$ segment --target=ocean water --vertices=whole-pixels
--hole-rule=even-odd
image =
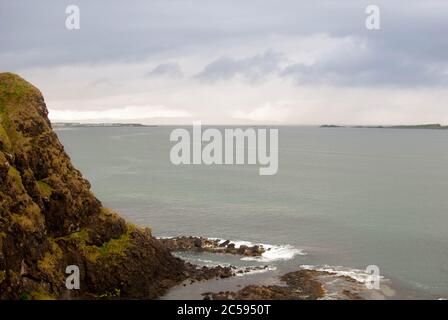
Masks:
[[[117,210],[126,218],[139,225],[151,227],[155,236],[199,235],[269,245],[271,249],[263,257],[254,259],[205,254],[182,254],[183,258],[202,264],[269,265],[268,271],[275,275],[301,266],[333,270],[360,278],[368,265],[377,265],[386,282],[395,290],[387,298],[448,298],[448,131],[389,129],[324,129],[312,127],[279,127],[279,172],[273,176],[260,176],[256,165],[235,165],[219,166],[189,165],[175,166],[169,161],[171,127],[147,127],[142,128],[82,128],[58,130],[58,135],[75,165],[92,184],[92,189],[103,204]]]

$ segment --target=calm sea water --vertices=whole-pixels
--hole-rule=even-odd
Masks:
[[[256,261],[209,255],[185,255],[184,258],[204,262],[226,262],[243,265],[266,264],[277,270],[291,269],[303,265],[332,268],[356,273],[370,265],[377,265],[383,275],[397,291],[394,297],[415,298],[439,298],[448,296],[448,131],[424,130],[326,129],[306,127],[279,127],[279,170],[276,176],[258,176],[258,166],[173,166],[168,158],[172,144],[169,140],[171,127],[149,127],[145,128],[84,128],[56,131],[75,165],[91,183],[96,196],[106,205],[117,210],[128,219],[140,225],[151,227],[156,236],[199,235],[274,245],[269,254]]]

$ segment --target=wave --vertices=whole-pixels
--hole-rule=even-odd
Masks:
[[[257,245],[264,247],[265,251],[261,256],[247,257],[242,257],[241,260],[246,261],[271,262],[285,260],[289,260],[293,259],[297,255],[306,255],[306,252],[304,250],[296,248],[291,245],[287,244],[281,245],[277,245],[257,243],[241,240],[236,240],[234,241],[230,240],[230,242],[235,244],[235,248],[243,245],[250,247]],[[218,238],[209,237],[209,239],[215,240],[219,240],[221,242],[225,241],[224,239]]]
[[[360,283],[365,283],[371,279],[372,274],[367,272],[364,270],[357,269],[340,266],[336,266],[324,265],[320,266],[308,265],[301,265],[300,267],[301,269],[318,271],[327,272],[334,274],[338,276],[347,276]],[[382,281],[387,280],[383,276],[379,276]]]
[[[174,255],[188,262],[202,266],[210,267],[211,268],[220,266],[225,267],[231,267],[237,277],[255,274],[264,273],[277,270],[275,266],[268,265],[261,267],[256,265],[246,266],[242,266],[236,267],[229,263],[220,261],[205,259],[188,257],[177,254]]]
[[[240,260],[251,261],[268,262],[285,260],[289,260],[293,259],[297,255],[307,255],[302,249],[298,249],[288,244],[284,245],[278,245],[262,244],[266,251],[260,256],[256,257],[244,257]]]
[[[265,251],[261,256],[247,257],[242,257],[241,260],[246,261],[254,261],[266,263],[267,262],[291,260],[296,256],[299,255],[303,256],[308,254],[304,250],[296,248],[294,246],[287,244],[277,245],[257,243],[241,240],[234,240],[236,241],[229,240],[230,242],[235,244],[235,247],[238,247],[242,245],[245,245],[249,247],[252,247],[256,245],[263,246]],[[213,240],[217,240],[221,243],[227,240],[221,238],[215,237],[205,237],[208,239]],[[169,236],[161,236],[157,238],[167,239],[174,238]]]
[[[199,258],[196,256],[189,256],[188,253],[186,254],[183,252],[174,252],[173,255],[187,262],[191,263],[195,265],[210,267],[215,267],[220,266],[225,267],[229,267],[233,266],[231,264],[227,262],[223,262],[218,260],[214,260]]]
[[[257,268],[253,266],[251,267],[245,267],[237,268],[237,271],[240,270],[244,271],[242,273],[238,273],[238,272],[234,275],[238,276],[243,276],[262,273],[273,271],[275,271],[278,269],[274,266],[266,266],[266,268]],[[250,269],[251,268],[252,268],[254,269]],[[249,271],[246,270],[248,270],[249,268]]]

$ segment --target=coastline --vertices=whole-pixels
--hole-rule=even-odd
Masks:
[[[39,90],[18,76],[8,73],[1,73],[0,80],[4,91],[1,96],[3,105],[1,121],[2,133],[0,176],[4,182],[0,191],[5,200],[3,210],[7,223],[1,225],[0,246],[6,248],[6,260],[12,259],[13,264],[0,266],[3,271],[0,283],[6,290],[0,291],[0,297],[14,299],[99,299],[158,298],[180,283],[201,283],[213,279],[235,278],[239,275],[268,273],[274,271],[267,265],[242,268],[226,265],[209,266],[193,264],[171,254],[181,251],[236,255],[260,261],[279,258],[276,246],[242,243],[235,244],[228,240],[211,239],[196,237],[184,237],[158,240],[152,236],[151,229],[138,227],[126,221],[115,212],[103,206],[90,190],[90,184],[72,164],[50,123],[44,99]],[[262,290],[260,298],[281,298],[313,299],[325,297],[324,285],[317,278],[329,274],[318,271],[302,270],[293,275],[287,274],[281,278],[290,288],[285,291],[281,285],[266,287],[252,287],[257,291]],[[65,270],[68,264],[76,267],[83,276],[81,290],[73,292],[64,283],[61,270]],[[240,292],[214,293],[209,292],[208,298],[235,298]],[[301,252],[289,250],[290,256],[282,257],[287,259]],[[303,295],[295,295],[298,289],[309,290]],[[14,213],[18,202],[21,206],[20,215]],[[358,293],[352,292],[345,298],[356,298]],[[283,291],[281,295],[270,295],[279,290]],[[20,281],[15,281],[16,274],[20,276]],[[21,259],[16,258],[17,251]]]
[[[311,299],[328,300],[352,300],[375,299],[380,300],[393,299],[396,293],[391,286],[390,281],[382,278],[381,288],[370,291],[366,285],[369,275],[361,270],[325,267],[302,265],[295,268],[273,268],[266,265],[258,268],[247,268],[243,271],[236,272],[231,276],[223,278],[216,277],[205,281],[185,281],[169,290],[160,299],[232,300],[236,299],[241,300],[247,299],[258,300],[307,300]],[[205,254],[210,255],[239,255],[242,260],[252,257],[261,263],[264,254],[268,254],[274,249],[266,250],[264,245],[244,242],[238,246],[233,244],[242,242],[211,238],[207,238],[195,236],[181,236],[177,237],[162,237],[157,240],[164,242],[175,256],[177,252],[191,252],[197,255]],[[238,270],[236,266],[224,265],[234,270]],[[226,247],[230,245],[231,251]],[[258,250],[254,254],[254,248]],[[211,267],[210,263],[207,267]]]

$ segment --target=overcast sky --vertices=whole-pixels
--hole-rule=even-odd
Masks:
[[[115,121],[169,124],[194,122],[228,124],[251,123],[296,124],[371,124],[448,123],[448,0],[369,1],[357,0],[291,0],[275,1],[260,0],[120,1],[76,0],[14,1],[0,0],[0,70],[18,73],[41,89],[50,111],[50,118],[55,121]],[[365,28],[366,6],[376,4],[381,10],[381,29],[372,31]],[[69,30],[65,27],[66,7],[72,3],[80,7],[80,30]]]

